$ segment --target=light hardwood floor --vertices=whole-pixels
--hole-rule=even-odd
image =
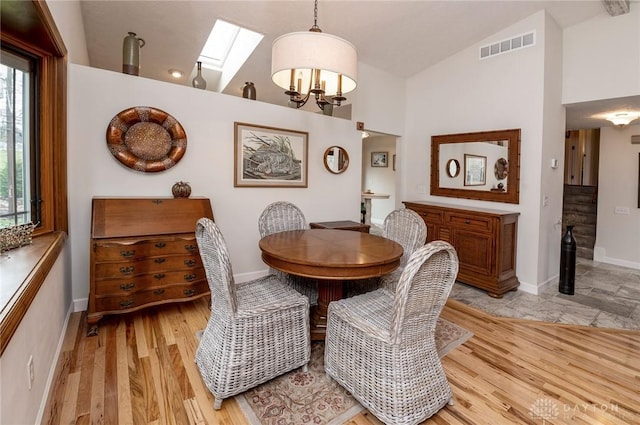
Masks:
[[[495,317],[451,299],[442,313],[443,317],[474,332],[472,338],[445,356],[443,364],[454,393],[455,404],[444,409],[424,423],[429,424],[639,424],[640,418],[640,332],[591,328]],[[208,316],[207,300],[152,309],[123,317],[103,318],[98,336],[87,337],[84,314],[76,313],[71,316],[43,424],[246,424],[243,414],[233,398],[225,400],[220,411],[213,411],[213,398],[203,384],[193,360],[197,344],[195,332],[205,327]],[[381,424],[377,419],[365,411],[346,423],[352,425]]]

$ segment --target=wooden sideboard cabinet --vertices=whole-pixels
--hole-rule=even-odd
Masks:
[[[93,198],[92,203],[92,215],[90,249],[90,289],[88,307],[88,335],[96,335],[98,330],[97,322],[106,315],[128,313],[147,307],[166,303],[192,300],[209,294],[209,289],[195,237],[196,221],[202,217],[214,218],[209,198]]]
[[[511,290],[515,290],[519,284],[516,272],[517,224],[519,213],[424,202],[412,202],[404,201],[405,206],[417,212],[427,224],[427,242],[435,240],[443,240],[452,244],[456,250],[459,260],[459,272],[457,280],[464,283],[486,290],[490,296],[499,297]]]

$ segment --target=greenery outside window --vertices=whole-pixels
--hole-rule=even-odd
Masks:
[[[3,48],[0,60],[0,228],[33,222],[38,223],[38,192],[39,168],[36,162],[38,155],[38,144],[36,107],[37,79],[36,67],[37,61],[25,54],[18,54]]]

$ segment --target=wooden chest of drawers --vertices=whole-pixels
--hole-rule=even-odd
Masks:
[[[443,240],[452,244],[458,253],[459,267],[458,281],[486,290],[490,296],[501,297],[506,292],[516,289],[519,284],[516,271],[517,223],[519,213],[475,208],[470,208],[423,202],[404,202],[405,206],[417,212],[427,224],[427,242],[435,240]]]
[[[128,313],[145,307],[167,303],[192,300],[210,294],[195,238],[196,221],[202,217],[214,218],[209,200],[202,198],[177,199],[171,198],[94,198],[92,205],[92,224],[90,262],[90,288],[88,314],[89,335],[97,334],[97,323],[104,315]]]

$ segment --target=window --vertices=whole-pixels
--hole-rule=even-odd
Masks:
[[[37,122],[34,105],[38,104],[35,98],[37,77],[36,70],[37,61],[24,54],[16,54],[3,47],[0,62],[0,228],[32,222],[38,224],[38,184],[33,184],[39,181],[39,167],[35,160],[38,156],[38,138],[36,132]]]
[[[24,250],[20,256],[12,256],[11,261],[0,262],[0,273],[3,291],[18,288],[6,305],[0,305],[0,356],[15,332],[64,246],[68,227],[66,161],[66,82],[67,78],[66,49],[45,1],[39,0],[11,2],[11,7],[2,7],[2,24],[0,28],[2,55],[2,64],[12,70],[12,76],[26,83],[21,89],[9,87],[13,96],[21,95],[14,100],[24,112],[29,111],[28,117],[22,116],[19,125],[17,117],[21,112],[11,113],[12,125],[19,127],[22,133],[20,140],[16,134],[15,147],[22,145],[22,154],[15,153],[15,163],[22,161],[21,183],[14,177],[15,185],[30,188],[19,195],[25,198],[21,206],[24,212],[15,211],[14,219],[40,222],[34,233],[35,250]],[[19,99],[28,95],[33,95],[28,107]],[[28,154],[24,152],[27,134],[29,138]],[[5,60],[5,53],[11,53],[14,61]],[[37,216],[33,217],[33,204],[37,206]],[[30,61],[31,69],[27,68],[22,60]],[[28,83],[26,77],[20,78],[23,73],[29,73]]]
[[[217,20],[201,53],[199,59],[203,63],[215,68],[222,69],[231,49],[234,44],[239,32],[241,28],[235,25],[222,20]]]

